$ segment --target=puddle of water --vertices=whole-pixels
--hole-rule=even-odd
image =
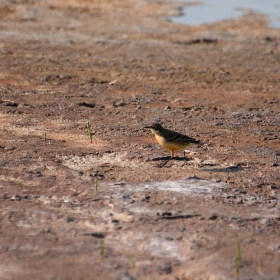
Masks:
[[[233,1],[229,0],[204,0],[203,3],[195,5],[189,6],[183,8],[183,16],[179,17],[174,17],[170,18],[173,22],[178,23],[191,25],[195,25],[211,23],[219,21],[237,18],[245,14],[248,10],[268,16],[269,21],[269,25],[274,28],[280,28],[280,0],[237,0]],[[194,3],[190,0],[184,0],[181,2],[188,3]]]

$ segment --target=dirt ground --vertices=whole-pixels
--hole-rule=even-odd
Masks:
[[[167,20],[168,16],[180,14],[181,3],[175,1],[139,0],[63,0],[1,0],[0,7],[0,187],[1,192],[0,233],[0,279],[117,279],[122,280],[145,279],[189,280],[206,279],[279,279],[280,271],[280,97],[280,30],[269,28],[265,17],[249,12],[241,18],[195,27],[175,24]],[[151,132],[142,127],[153,122],[159,122],[166,127],[199,139],[204,145],[190,149],[185,164],[182,151],[176,152],[176,157],[164,166],[160,165],[169,152],[158,145]],[[87,128],[89,121],[94,139],[90,144]]]

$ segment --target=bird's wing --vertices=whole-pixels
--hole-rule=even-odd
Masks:
[[[200,142],[195,139],[186,135],[183,135],[183,134],[172,131],[168,131],[166,139],[167,141],[178,142],[185,141],[183,142],[188,141],[191,143],[198,143]]]

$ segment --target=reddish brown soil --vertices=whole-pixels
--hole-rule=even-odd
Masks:
[[[239,19],[194,27],[174,24],[164,18],[178,13],[180,4],[175,2],[143,0],[107,0],[103,1],[75,0],[2,0],[0,4],[0,186],[1,193],[0,240],[1,255],[0,278],[5,279],[234,279],[239,275],[239,279],[279,279],[280,267],[280,143],[279,139],[280,129],[280,30],[268,28],[265,17],[250,13]],[[190,150],[188,161],[184,164],[183,152],[176,152],[177,157],[161,168],[162,157],[169,155],[142,126],[156,121],[167,127],[201,140],[204,145]],[[237,242],[240,242],[242,260],[235,262]],[[87,126],[89,121],[93,134],[93,144],[89,141]]]

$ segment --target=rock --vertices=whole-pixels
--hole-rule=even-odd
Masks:
[[[164,264],[160,266],[159,266],[158,270],[160,274],[171,274],[172,272],[172,268],[171,264],[167,263],[165,264]]]
[[[253,122],[259,123],[263,121],[262,118],[258,117],[254,117],[253,120]]]
[[[126,273],[123,275],[118,277],[117,280],[134,280],[135,278],[128,273]]]
[[[93,103],[82,102],[78,103],[78,106],[81,106],[90,108],[94,108],[96,105]]]
[[[271,220],[267,219],[262,219],[261,222],[261,224],[268,226],[271,226],[273,223],[272,224]]]
[[[216,220],[218,217],[218,215],[214,214],[210,216],[209,215],[209,220]]]
[[[113,103],[113,107],[116,107],[114,108],[118,107],[122,107],[127,105],[127,103],[125,102],[119,101],[121,102],[115,101]]]
[[[3,102],[4,107],[5,106],[14,107],[18,107],[18,103],[17,103],[13,101],[5,101],[7,102]]]
[[[21,196],[17,194],[16,194],[12,196],[11,199],[13,201],[20,201],[21,200]]]
[[[74,217],[67,217],[66,221],[69,222],[74,222],[75,221]]]

